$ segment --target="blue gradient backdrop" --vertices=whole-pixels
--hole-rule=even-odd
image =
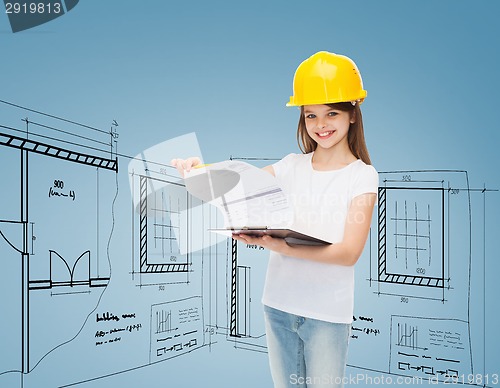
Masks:
[[[115,118],[119,124],[119,153],[132,156],[155,144],[188,132],[196,132],[205,160],[213,161],[236,157],[279,157],[298,150],[295,139],[298,110],[284,107],[292,91],[292,76],[298,64],[314,52],[324,50],[345,54],[354,59],[360,70],[369,96],[362,106],[367,140],[373,163],[379,171],[438,169],[468,170],[471,187],[500,188],[500,134],[498,122],[500,44],[500,2],[493,0],[432,0],[288,1],[153,1],[118,1],[84,0],[68,14],[46,24],[14,35],[9,29],[7,14],[0,15],[0,67],[2,78],[1,99],[106,129]],[[142,370],[83,386],[140,386],[151,375],[164,376],[164,386],[194,386],[176,373],[191,374],[194,382],[207,386],[270,386],[266,357],[238,353],[238,359],[203,352],[193,355],[188,367],[181,358]],[[500,263],[496,243],[491,243],[487,256],[486,299],[489,326],[487,362],[490,373],[500,373],[499,334],[493,328],[500,317],[498,300]],[[489,231],[487,238],[495,240],[499,232],[497,194],[492,193],[487,218]],[[17,116],[0,105],[0,122],[22,126]],[[122,173],[120,202],[123,207],[129,201],[127,175]],[[231,385],[231,376],[240,379],[236,385]]]

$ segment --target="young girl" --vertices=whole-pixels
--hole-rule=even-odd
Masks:
[[[325,246],[289,245],[282,239],[267,236],[256,237],[240,234],[232,237],[244,243],[261,246],[271,251],[263,297],[270,368],[275,387],[343,386],[348,344],[353,314],[354,276],[354,265],[362,253],[368,234],[378,186],[378,174],[371,164],[364,137],[360,105],[366,96],[360,75],[354,62],[347,57],[327,52],[318,52],[300,64],[294,76],[293,94],[287,106],[300,106],[300,113],[297,137],[303,154],[290,154],[278,162],[264,169],[275,176],[289,197],[294,210],[293,229],[333,243]],[[199,159],[192,158],[185,160],[174,160],[173,164],[182,172],[199,163]]]

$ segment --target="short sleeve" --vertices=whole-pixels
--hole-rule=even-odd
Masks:
[[[283,175],[286,171],[290,169],[293,164],[293,160],[296,158],[297,154],[292,153],[287,155],[283,158],[277,162],[272,165],[273,169],[274,169],[275,175],[278,178]]]
[[[352,194],[352,198],[356,197],[356,196],[368,193],[377,193],[378,191],[379,180],[377,171],[373,166],[369,165],[363,164],[358,173],[354,181],[353,185]]]

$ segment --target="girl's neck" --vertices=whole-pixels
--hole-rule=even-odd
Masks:
[[[311,162],[314,170],[321,171],[335,170],[340,169],[348,165],[357,160],[348,147],[347,150],[336,150],[336,152],[331,152],[332,150],[325,149],[318,147],[313,154]]]

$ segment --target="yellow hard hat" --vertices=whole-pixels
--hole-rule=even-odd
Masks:
[[[348,57],[324,51],[314,54],[300,64],[295,73],[293,83],[293,95],[285,106],[297,106],[323,104],[342,102],[357,102],[361,103],[367,95],[367,91],[363,89],[363,85],[360,73],[355,63]]]

